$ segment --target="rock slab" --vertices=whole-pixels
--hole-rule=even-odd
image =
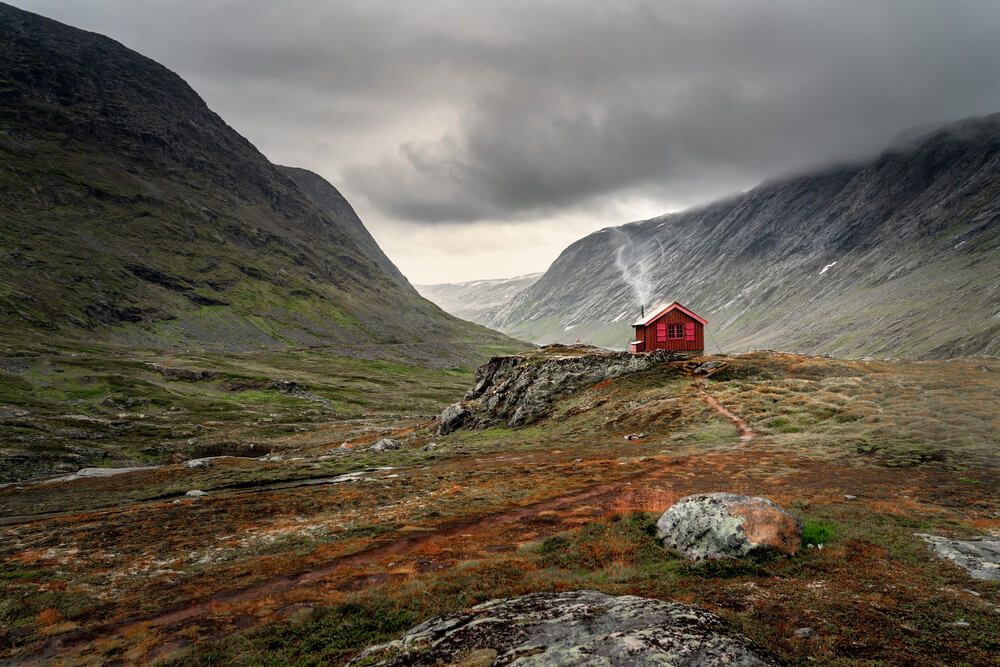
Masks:
[[[1000,538],[963,540],[954,539],[922,533],[914,533],[921,538],[930,546],[937,556],[950,560],[967,571],[975,579],[991,581],[1000,581]]]
[[[537,593],[514,598],[489,601],[465,611],[433,619],[410,630],[401,639],[366,650],[350,664],[372,664],[389,667],[468,664],[469,657],[476,656],[476,665],[516,665],[520,667],[621,666],[648,667],[670,665],[674,667],[761,667],[781,664],[777,660],[736,632],[720,618],[695,606],[632,596],[612,596],[591,590],[556,593]]]
[[[744,496],[730,493],[710,493],[684,497],[664,513],[657,522],[657,535],[667,547],[677,551],[690,560],[717,559],[765,558],[777,555],[792,555],[801,548],[802,525],[797,518],[773,502],[764,498]]]

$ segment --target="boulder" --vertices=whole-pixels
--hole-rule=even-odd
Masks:
[[[607,665],[697,667],[729,666],[758,667],[778,665],[777,660],[732,629],[723,619],[695,606],[632,596],[613,596],[594,591],[573,591],[558,593],[540,593],[486,602],[467,610],[434,619],[415,627],[395,641],[368,649],[348,664],[378,665],[382,667],[464,665],[474,655],[474,665],[512,665],[541,667],[600,666]]]
[[[688,496],[680,500],[663,514],[657,522],[657,535],[667,547],[674,549],[690,560],[729,558],[764,558],[776,555],[792,555],[801,548],[801,521],[770,500],[727,493],[711,493]]]
[[[702,363],[695,367],[692,372],[697,375],[707,375],[720,368],[725,366],[727,362],[720,360],[711,360]]]
[[[446,435],[457,430],[462,427],[469,415],[468,409],[461,403],[456,403],[447,407],[440,416],[438,430],[439,435]]]
[[[193,489],[186,492],[185,496],[193,498],[197,498],[204,497],[208,495],[205,491],[197,489]]]
[[[397,450],[402,446],[397,440],[390,438],[382,438],[369,448],[371,451],[382,452],[382,451]]]

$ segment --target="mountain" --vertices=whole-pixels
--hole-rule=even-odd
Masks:
[[[601,230],[570,245],[537,282],[499,310],[489,324],[511,335],[541,343],[577,340],[622,349],[630,339],[629,323],[641,310],[677,299],[709,320],[709,351],[772,348],[847,356],[906,356],[930,358],[983,353],[1000,355],[1000,114],[964,120],[918,136],[905,136],[868,163],[831,167],[809,174],[759,186],[749,192],[701,208]]]
[[[235,351],[311,346],[422,348],[421,354],[458,354],[469,345],[510,341],[452,317],[421,297],[379,248],[342,194],[319,176],[303,170],[273,165],[248,141],[230,127],[175,73],[111,40],[0,3],[0,257],[0,340],[11,345],[38,340],[102,341],[155,348],[187,348]]]
[[[494,314],[499,308],[508,303],[517,295],[532,285],[541,277],[542,273],[533,273],[512,278],[480,280],[456,283],[446,283],[414,286],[421,295],[440,306],[444,310],[460,318],[488,326]]]

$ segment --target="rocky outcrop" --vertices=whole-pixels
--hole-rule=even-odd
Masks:
[[[464,400],[445,409],[440,418],[439,433],[443,435],[464,427],[484,427],[501,421],[514,428],[530,423],[547,414],[556,398],[604,380],[651,369],[666,362],[688,359],[687,355],[662,351],[645,354],[632,354],[579,346],[573,347],[554,345],[526,354],[494,357],[476,371],[476,386],[467,393]]]
[[[607,665],[697,667],[727,666],[760,667],[780,664],[744,636],[737,634],[719,617],[690,605],[631,596],[611,596],[593,590],[558,593],[538,593],[515,598],[490,601],[461,612],[434,619],[416,627],[394,642],[368,649],[350,664],[374,664],[386,667],[446,665],[506,665],[558,667]]]
[[[994,581],[1000,581],[1000,538],[988,538],[961,540],[921,533],[914,534],[921,538],[928,544],[938,557],[950,560],[960,567],[964,569],[975,579]]]
[[[687,558],[693,560],[731,558],[766,558],[777,555],[792,555],[801,548],[801,524],[798,519],[776,504],[764,498],[743,496],[729,493],[711,493],[688,496],[680,500],[663,514],[657,522],[657,535],[667,547],[674,549]]]

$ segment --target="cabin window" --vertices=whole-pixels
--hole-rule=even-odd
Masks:
[[[684,327],[684,323],[671,323],[667,325],[667,338],[674,340],[683,339],[685,338]]]

